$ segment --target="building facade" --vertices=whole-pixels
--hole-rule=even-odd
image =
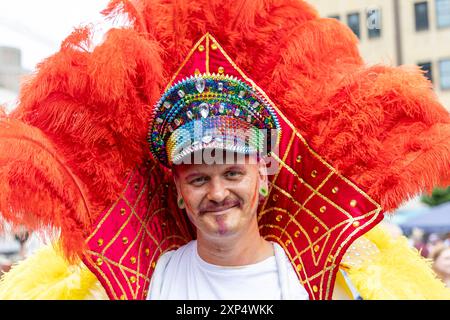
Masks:
[[[0,105],[6,107],[7,112],[10,112],[16,105],[16,100],[19,89],[20,81],[22,77],[26,74],[26,71],[22,68],[21,63],[21,50],[13,47],[0,46]]]
[[[308,0],[319,12],[324,17],[336,18],[350,27],[360,40],[359,46],[362,56],[368,64],[376,64],[380,63],[391,65],[414,64],[418,65],[422,68],[433,83],[434,88],[442,103],[450,110],[450,0],[432,0],[426,1],[414,0]]]

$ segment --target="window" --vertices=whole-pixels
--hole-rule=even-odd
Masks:
[[[446,90],[450,89],[450,59],[445,59],[447,60],[441,60],[439,64],[440,76],[440,81],[441,89]]]
[[[370,39],[375,38],[379,38],[381,35],[381,13],[380,9],[368,9],[367,12],[367,18],[368,36]]]
[[[438,28],[441,28],[450,27],[450,0],[436,0],[436,8],[437,22]]]
[[[332,15],[328,16],[328,17],[333,19],[340,20],[340,16],[338,15]]]
[[[348,25],[355,35],[359,38],[360,38],[360,14],[358,13],[347,14],[347,21]]]
[[[423,63],[419,63],[418,65],[424,72],[425,70],[425,76],[432,82],[433,82],[432,65],[432,63],[430,62],[425,62]]]
[[[429,29],[428,8],[428,2],[420,2],[414,4],[415,8],[415,25],[416,31],[427,30]]]

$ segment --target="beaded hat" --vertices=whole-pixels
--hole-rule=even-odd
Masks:
[[[275,147],[281,132],[279,122],[272,106],[264,97],[260,89],[248,82],[240,76],[235,66],[230,63],[231,59],[226,59],[224,50],[210,34],[206,34],[194,47],[154,108],[148,138],[153,156],[166,166],[170,168],[173,164],[186,163],[192,163],[191,155],[195,153],[206,149],[227,151],[221,155],[235,154],[264,156],[270,153]],[[224,159],[216,156],[211,160],[219,162]],[[205,161],[205,156],[201,156],[200,163]],[[207,49],[203,44],[206,37]]]

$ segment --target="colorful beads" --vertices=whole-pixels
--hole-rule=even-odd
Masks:
[[[255,129],[276,130],[280,133],[280,126],[274,110],[257,92],[244,82],[230,76],[212,74],[214,75],[204,75],[192,76],[179,82],[167,90],[154,109],[153,120],[151,124],[148,139],[152,153],[163,165],[170,166],[168,149],[169,139],[181,126],[185,130],[193,128],[185,125],[191,122],[203,119],[220,118],[222,120],[214,122],[223,130],[223,116],[242,120],[232,124],[239,129],[254,127]],[[187,142],[175,137],[171,141],[172,152],[179,145]],[[254,150],[249,144],[239,146],[243,151]],[[259,141],[254,140],[255,145],[260,145]],[[273,147],[268,145],[268,151]],[[261,133],[258,138],[264,137]],[[226,142],[231,142],[227,137]],[[174,153],[170,157],[175,158]]]

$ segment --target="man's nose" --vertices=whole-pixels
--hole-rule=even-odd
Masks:
[[[207,196],[208,200],[217,202],[219,203],[225,200],[229,195],[229,190],[220,178],[214,178],[210,180],[208,188],[208,192]]]

